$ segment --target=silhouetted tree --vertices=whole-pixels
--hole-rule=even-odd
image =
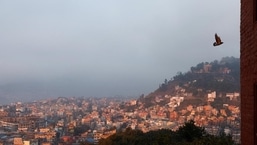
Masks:
[[[139,130],[132,130],[131,128],[127,128],[124,132],[119,132],[113,135],[112,135],[106,139],[102,139],[100,140],[98,145],[233,145],[234,143],[231,136],[227,136],[224,134],[217,136],[210,135],[205,132],[204,128],[196,126],[193,121],[188,121],[190,122],[187,122],[176,131],[175,132],[171,130],[167,129],[163,129],[152,131],[145,133]]]
[[[179,127],[178,131],[176,132],[177,134],[177,138],[179,141],[186,142],[191,142],[196,139],[199,139],[208,134],[206,133],[204,128],[203,127],[199,127],[195,125],[193,120],[189,120],[191,121],[185,123],[183,126]]]

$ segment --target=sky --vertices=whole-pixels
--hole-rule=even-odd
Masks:
[[[1,0],[0,6],[0,104],[13,101],[28,101],[61,96],[66,97],[73,96],[77,97],[84,96],[89,97],[134,96],[146,95],[156,90],[160,84],[174,76],[179,72],[189,72],[190,67],[202,62],[210,62],[228,56],[240,57],[240,0],[218,0],[214,1],[198,0],[190,1],[172,0],[131,0],[127,1],[117,0],[78,0],[74,1],[62,0],[46,0],[42,1],[28,0]],[[221,46],[213,47],[215,32],[219,35],[224,42]]]

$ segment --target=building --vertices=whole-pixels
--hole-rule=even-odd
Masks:
[[[241,87],[241,142],[242,145],[257,145],[257,12],[256,10],[257,4],[256,0],[241,0],[241,14],[240,37],[240,55],[241,79],[240,78]]]

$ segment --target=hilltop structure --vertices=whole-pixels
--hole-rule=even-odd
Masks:
[[[241,113],[241,141],[242,145],[257,145],[257,40],[257,2],[254,0],[241,0],[241,24],[240,29],[241,41],[240,40],[241,49],[240,47],[241,69]]]

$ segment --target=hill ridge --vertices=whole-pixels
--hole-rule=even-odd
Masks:
[[[203,62],[196,65],[190,68],[191,70],[185,73],[179,72],[174,77],[169,80],[165,79],[163,83],[159,85],[159,87],[153,92],[145,96],[141,96],[138,100],[139,104],[143,105],[145,107],[149,107],[155,105],[166,105],[170,101],[168,95],[174,97],[184,97],[185,100],[189,99],[190,100],[198,100],[199,104],[201,99],[203,103],[208,98],[208,93],[215,92],[217,96],[226,96],[227,93],[233,93],[238,92],[239,94],[240,88],[240,58],[230,57],[224,57],[219,61],[215,60],[211,62]]]

